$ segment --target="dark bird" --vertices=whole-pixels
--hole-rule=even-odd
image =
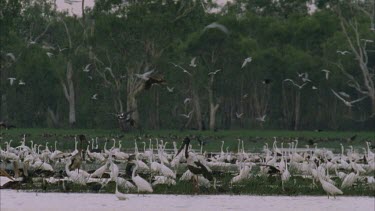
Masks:
[[[8,124],[4,122],[0,122],[0,128],[5,128],[7,130],[12,128],[16,128],[16,126],[9,124]]]
[[[86,139],[85,135],[79,135],[80,143],[79,150],[78,148],[78,153],[77,153],[71,157],[71,164],[69,166],[69,170],[71,171],[77,169],[79,170],[81,166],[82,162],[82,147],[84,140],[86,143]]]
[[[273,82],[272,79],[265,79],[261,82],[264,84],[269,84]]]
[[[201,175],[205,178],[211,181],[213,180],[212,171],[198,159],[194,153],[188,151],[189,146],[190,142],[190,138],[189,137],[185,137],[183,144],[177,153],[176,156],[181,152],[184,146],[185,146],[185,157],[187,161],[187,166],[191,173],[192,173],[197,176],[197,175]]]
[[[352,142],[357,138],[357,134],[356,134],[351,137],[347,138],[347,142]]]
[[[270,176],[275,175],[280,175],[281,173],[280,169],[277,168],[271,165],[261,164],[258,165],[264,166],[269,169],[268,170],[267,172]]]
[[[159,74],[156,74],[149,76],[149,79],[145,81],[145,90],[149,90],[152,86],[152,85],[157,84],[164,84],[162,85],[166,84],[166,80],[165,80],[163,75]]]

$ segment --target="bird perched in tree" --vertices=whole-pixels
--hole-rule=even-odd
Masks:
[[[157,84],[166,84],[166,80],[165,80],[163,75],[159,74],[153,74],[155,75],[150,75],[148,79],[148,80],[145,81],[145,90],[149,90],[150,89],[152,85]]]

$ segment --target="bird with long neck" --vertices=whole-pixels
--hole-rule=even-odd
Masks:
[[[80,143],[79,150],[78,148],[78,153],[72,156],[71,159],[72,162],[71,163],[69,166],[69,169],[72,170],[78,169],[78,173],[82,163],[82,153],[83,141],[87,140],[85,139],[87,138],[83,135],[79,135]]]

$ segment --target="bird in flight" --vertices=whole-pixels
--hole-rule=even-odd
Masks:
[[[220,71],[222,70],[220,69],[217,70],[212,72],[207,73],[209,74],[207,75],[215,75]]]
[[[168,92],[172,93],[174,91],[174,87],[170,88],[168,85],[167,88]]]
[[[241,67],[242,68],[243,68],[247,65],[246,64],[251,62],[252,61],[252,57],[248,57],[247,59],[246,57]]]
[[[310,82],[312,81],[308,78],[308,74],[306,71],[303,78],[302,76],[302,81],[305,82]]]
[[[154,71],[155,70],[150,70],[152,71],[148,71],[142,74],[135,74],[135,76],[141,79],[146,81],[149,80],[151,75]]]
[[[322,69],[324,70],[320,70],[325,73],[325,77],[327,81],[329,78],[330,71],[325,69]]]
[[[351,101],[350,102],[344,99],[337,93],[332,89],[331,90],[337,98],[338,98],[342,101],[343,101],[346,106],[351,107],[354,105],[352,104],[359,102],[368,97],[369,96],[365,96],[361,98]]]
[[[191,111],[187,114],[180,114],[180,116],[182,116],[188,119],[190,118],[192,113],[193,113],[194,110]]]
[[[14,85],[13,84],[16,79],[17,78],[11,77],[7,79],[10,80],[10,85]]]
[[[206,26],[203,30],[204,31],[208,30],[209,29],[213,29],[215,28],[220,30],[226,34],[229,34],[229,30],[223,25],[216,22],[214,22]]]
[[[373,40],[365,39],[361,39],[361,41],[364,41],[366,43],[373,43],[374,41]]]
[[[186,104],[190,102],[191,100],[191,98],[187,98],[184,100],[184,104]]]
[[[15,63],[16,59],[13,53],[8,53],[5,55],[11,58],[11,61],[12,59]]]
[[[315,90],[319,89],[315,86],[312,86],[313,91],[314,90]]]
[[[266,114],[265,114],[262,116],[255,119],[261,122],[265,122]]]
[[[85,72],[89,72],[90,71],[89,67],[90,69],[91,64],[87,64],[84,68],[83,71]]]
[[[54,54],[50,52],[48,52],[46,53],[49,58],[51,58]]]
[[[18,85],[23,86],[26,84],[22,79],[20,79]]]
[[[265,79],[261,82],[264,84],[268,84],[272,83],[272,79]]]
[[[99,94],[95,93],[96,94],[92,95],[91,99],[93,100],[97,100],[97,95]]]
[[[286,79],[282,82],[287,82],[288,81],[292,83],[293,83],[293,85],[299,88],[300,89],[301,89],[308,83],[304,83],[301,85],[296,84],[292,79]]]
[[[244,113],[240,113],[236,112],[235,115],[236,113],[236,118],[240,119],[241,118],[242,118]]]
[[[197,67],[196,66],[195,60],[196,62],[196,57],[194,57],[191,61],[189,66],[193,67]]]
[[[172,64],[176,67],[177,67],[183,70],[183,72],[188,74],[188,75],[192,76],[192,74],[190,72],[183,68],[181,66],[174,63],[170,62]]]
[[[248,97],[248,94],[245,94],[241,97],[244,99]]]
[[[336,52],[342,55],[350,54],[350,52],[348,51],[343,51],[337,50]]]
[[[350,95],[342,91],[341,91],[337,93],[344,97],[349,98],[350,98]]]

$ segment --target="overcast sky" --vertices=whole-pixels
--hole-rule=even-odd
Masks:
[[[72,5],[65,3],[64,0],[56,0],[58,9],[61,10],[69,10],[69,12],[73,12],[74,14],[81,15],[81,1],[73,3]],[[94,5],[94,1],[96,0],[85,0],[85,6],[91,7]],[[226,3],[227,1],[231,1],[229,0],[217,0],[218,4],[222,5]],[[77,0],[72,0],[75,1],[79,1]]]

